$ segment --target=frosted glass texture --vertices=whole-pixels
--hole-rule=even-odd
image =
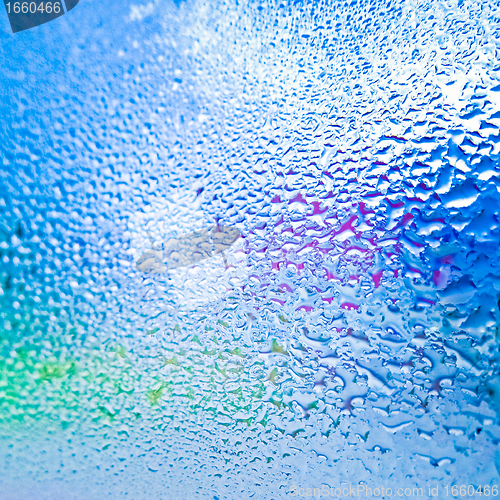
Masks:
[[[0,115],[0,499],[221,499],[350,498],[354,489],[360,498],[397,498],[441,498],[453,497],[452,487],[467,487],[468,498],[496,497],[500,467],[500,376],[499,372],[500,276],[500,3],[496,0],[321,1],[151,0],[115,1],[82,0],[70,13],[41,26],[13,35],[5,14],[0,17],[1,92]]]

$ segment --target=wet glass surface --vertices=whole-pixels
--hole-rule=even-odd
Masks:
[[[500,200],[499,167],[500,139],[500,17],[498,1],[310,2],[149,1],[145,3],[82,1],[70,13],[41,26],[13,35],[6,13],[0,19],[1,92],[0,255],[0,499],[174,498],[183,499],[286,498],[319,495],[337,498],[336,488],[353,488],[364,498],[409,497],[453,497],[453,486],[474,486],[472,498],[495,495],[500,470],[499,385]]]

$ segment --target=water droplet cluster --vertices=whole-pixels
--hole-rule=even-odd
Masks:
[[[44,29],[44,49],[38,49],[41,38],[9,39],[0,51],[4,60],[1,145],[0,199],[0,427],[6,491],[25,499],[42,483],[61,495],[105,494],[143,498],[217,498],[283,498],[292,485],[316,487],[369,482],[390,487],[491,483],[500,469],[499,440],[500,202],[500,110],[499,3],[490,1],[252,2],[246,4],[163,0],[124,9],[79,6],[79,22],[74,15]],[[141,272],[135,262],[155,245],[208,229],[217,221],[243,235],[233,247],[195,264],[154,274]],[[62,31],[79,33],[71,43],[61,41]]]

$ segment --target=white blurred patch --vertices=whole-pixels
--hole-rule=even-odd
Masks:
[[[153,2],[150,2],[145,5],[132,5],[131,10],[129,16],[129,21],[141,21],[145,18],[151,15],[155,11],[155,6]]]

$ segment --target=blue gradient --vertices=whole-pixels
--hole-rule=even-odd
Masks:
[[[49,23],[18,34],[11,33],[6,13],[0,16],[1,100],[0,251],[0,499],[175,499],[294,498],[342,488],[385,488],[376,498],[408,497],[404,489],[422,488],[426,499],[436,487],[440,498],[463,484],[485,494],[498,484],[499,456],[500,186],[499,182],[500,114],[499,1],[311,2],[150,1],[145,3],[81,1],[73,11]],[[229,249],[194,264],[151,274],[136,268],[137,260],[163,242],[184,241],[185,235],[204,231],[219,222],[243,235]]]

